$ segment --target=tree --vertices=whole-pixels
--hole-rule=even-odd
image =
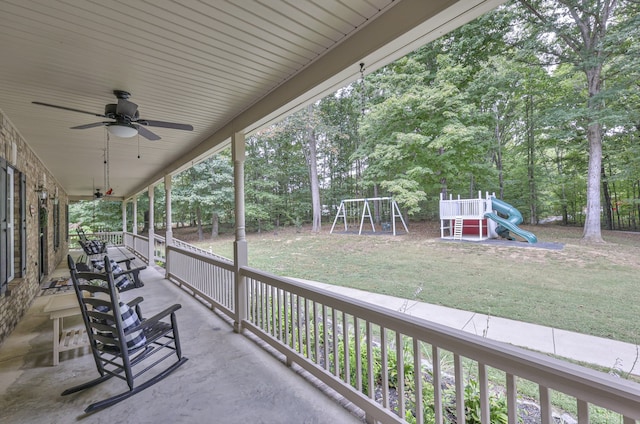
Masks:
[[[233,202],[232,168],[228,153],[224,152],[211,157],[199,163],[177,175],[174,180],[172,192],[172,200],[176,205],[177,214],[184,214],[185,208],[187,214],[194,216],[197,227],[199,240],[204,239],[203,223],[210,218],[212,223],[212,236],[217,235],[215,228],[218,222],[218,218],[221,214],[230,215],[229,211]]]
[[[542,54],[552,60],[564,63],[571,63],[583,72],[586,79],[586,104],[584,115],[589,156],[588,165],[586,219],[584,227],[583,238],[585,242],[603,242],[601,231],[601,187],[602,155],[605,114],[604,96],[605,66],[612,57],[621,53],[607,43],[611,28],[615,24],[617,8],[624,1],[612,0],[518,0],[529,13],[528,20],[530,33],[541,42],[537,46]],[[555,42],[549,43],[549,38]]]

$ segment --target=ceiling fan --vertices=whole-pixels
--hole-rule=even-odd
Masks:
[[[105,198],[105,199],[111,197],[113,194],[113,189],[109,188],[106,192],[102,192],[100,188],[96,188],[94,189],[93,198],[95,200],[99,200]]]
[[[32,102],[34,104],[77,112],[110,119],[114,121],[105,121],[71,127],[71,129],[87,129],[102,126],[106,126],[108,131],[115,136],[126,138],[132,137],[138,134],[150,140],[160,140],[160,137],[146,128],[146,126],[167,128],[190,131],[194,130],[192,125],[153,120],[141,119],[139,116],[138,105],[129,101],[130,93],[122,90],[114,90],[113,93],[118,100],[117,104],[106,104],[104,114],[95,113],[67,107],[50,104],[36,101]]]

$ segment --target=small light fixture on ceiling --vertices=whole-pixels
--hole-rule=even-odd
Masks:
[[[125,138],[130,138],[138,134],[137,130],[134,126],[130,125],[114,124],[107,127],[109,132],[113,135],[118,137]]]

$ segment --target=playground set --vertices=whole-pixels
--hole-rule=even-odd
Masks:
[[[408,233],[408,228],[396,202],[392,197],[377,197],[375,198],[347,199],[341,201],[330,231],[332,234],[339,218],[342,218],[344,225],[344,232],[350,232],[349,227],[359,223],[358,235],[362,234],[366,219],[368,219],[372,232],[376,234],[376,228],[374,222],[374,216],[372,216],[370,204],[374,205],[375,222],[380,224],[382,233],[386,232],[390,232],[397,236],[396,220],[399,219],[403,226],[406,233]]]
[[[522,215],[516,208],[505,202],[496,198],[494,194],[485,193],[484,199],[480,191],[476,199],[461,199],[459,195],[455,200],[451,195],[446,200],[441,192],[440,197],[440,203],[439,207],[441,224],[441,238],[446,239],[480,241],[492,238],[502,237],[512,240],[511,233],[515,234],[530,243],[536,243],[537,239],[535,235],[518,227],[523,221]]]

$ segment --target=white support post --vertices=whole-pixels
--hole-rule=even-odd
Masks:
[[[137,197],[133,196],[132,215],[133,213],[132,232],[135,235],[139,234],[138,233],[137,212]]]
[[[247,295],[246,278],[240,275],[240,268],[248,265],[248,255],[245,224],[244,164],[246,155],[245,148],[245,137],[244,133],[239,132],[232,135],[232,157],[234,169],[235,209],[236,226],[234,248],[235,287],[236,285],[234,304],[235,309],[234,326],[234,332],[239,333],[242,331],[242,323],[247,317]]]
[[[165,191],[165,195],[166,205],[165,203],[166,218],[165,227],[166,225],[165,240],[165,246],[164,250],[165,254],[165,278],[168,279],[170,271],[169,257],[167,247],[173,245],[172,228],[172,214],[171,201],[172,179],[171,175],[165,175],[164,180]]]
[[[155,224],[154,219],[154,185],[150,185],[148,188],[149,206],[149,215],[148,242],[148,265],[152,266],[155,262],[155,232],[154,228]]]
[[[127,232],[127,202],[124,200],[123,200],[121,205],[122,213],[122,231],[123,233]]]
[[[166,216],[166,224],[165,245],[169,246],[173,244],[172,233],[172,211],[171,202],[172,180],[172,175],[165,175],[164,180],[165,192],[166,206],[165,204]]]

